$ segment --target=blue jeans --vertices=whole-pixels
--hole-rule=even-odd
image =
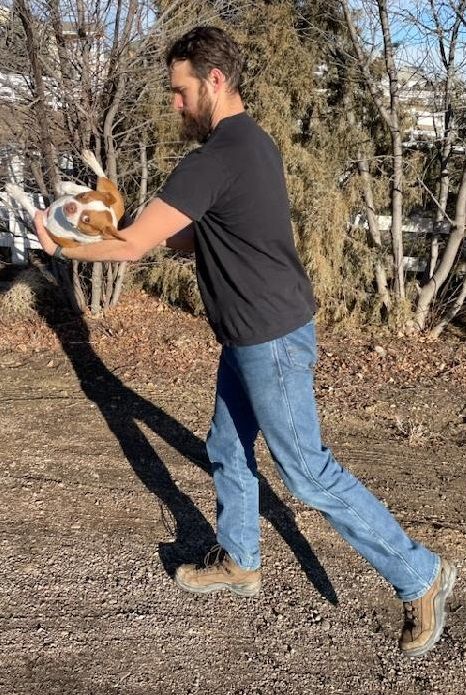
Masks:
[[[207,447],[217,493],[217,540],[240,567],[255,569],[260,566],[259,493],[254,447],[257,434],[261,430],[279,473],[288,489],[298,498],[321,512],[333,527],[394,587],[398,597],[405,601],[418,599],[432,586],[440,566],[440,558],[409,537],[387,509],[350,473],[337,462],[329,449],[322,445],[313,386],[313,371],[317,358],[315,323],[311,322],[281,338],[252,346],[224,346],[219,365],[215,411],[207,441]]]

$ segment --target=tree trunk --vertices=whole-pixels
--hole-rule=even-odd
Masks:
[[[390,310],[390,297],[385,267],[381,259],[382,243],[378,221],[375,209],[373,196],[372,181],[367,157],[359,146],[357,153],[358,170],[362,185],[371,244],[377,251],[377,257],[374,270],[377,289],[380,300],[388,313]],[[352,128],[354,128],[360,140],[363,138],[363,130],[359,121],[357,121],[352,102],[351,96],[347,93],[343,98],[348,121]]]
[[[124,26],[120,36],[119,31],[120,17],[122,6],[122,1],[118,0],[115,22],[114,40],[109,58],[109,73],[110,81],[109,86],[112,90],[109,107],[105,117],[103,129],[104,142],[107,161],[107,175],[113,182],[117,184],[117,166],[115,146],[113,131],[115,118],[126,87],[127,79],[127,69],[125,69],[125,58],[133,25],[136,17],[138,6],[138,0],[129,0]]]
[[[79,261],[72,261],[72,283],[75,300],[79,308],[80,312],[84,312],[87,308],[87,304],[82,287],[79,276]]]
[[[417,326],[420,330],[424,330],[428,314],[433,300],[436,294],[448,277],[456,258],[465,234],[466,202],[466,162],[465,162],[460,186],[457,199],[455,219],[446,248],[441,261],[433,276],[425,286],[421,290],[419,296],[415,320]]]
[[[81,146],[85,148],[89,147],[91,135],[93,129],[91,123],[93,119],[92,96],[92,71],[91,64],[94,59],[91,55],[91,46],[89,38],[89,28],[86,16],[86,4],[81,0],[76,0],[77,16],[77,27],[81,45],[80,96],[80,105],[85,117],[79,120],[80,126]]]
[[[377,217],[375,213],[372,187],[367,159],[363,156],[361,152],[358,152],[358,168],[363,187],[363,193],[366,206],[366,213],[368,222],[369,232],[373,247],[377,248],[378,256],[375,265],[375,275],[378,293],[383,305],[388,312],[391,306],[386,272],[380,256],[382,248],[381,236]]]
[[[145,206],[146,202],[148,186],[148,173],[147,150],[147,137],[145,132],[139,144],[141,172],[139,190],[138,209],[136,215],[137,218]]]
[[[445,110],[444,133],[442,146],[440,154],[440,176],[438,202],[435,218],[436,224],[441,223],[445,219],[449,193],[449,187],[450,183],[449,176],[449,162],[452,144],[452,131],[451,124],[452,112],[449,91],[450,76],[448,76],[445,91]],[[433,277],[437,265],[439,253],[439,237],[434,228],[434,233],[432,237],[429,264],[429,280]]]
[[[91,313],[94,315],[100,314],[102,307],[103,274],[103,266],[102,262],[94,262],[92,269],[92,276]]]
[[[113,293],[112,298],[110,303],[110,307],[114,307],[118,303],[121,293],[127,265],[127,262],[121,262],[118,266],[117,275]]]
[[[30,168],[42,196],[47,199],[49,192],[45,183],[42,170],[40,166],[36,162],[32,160],[30,156],[26,152],[26,158],[29,162]]]
[[[57,77],[60,84],[60,100],[63,104],[61,109],[71,141],[78,151],[82,145],[79,140],[79,133],[80,119],[77,117],[75,105],[72,98],[73,92],[73,83],[71,77],[73,73],[73,67],[70,60],[67,45],[64,36],[62,22],[60,14],[59,0],[47,0],[57,48],[59,67],[57,70]]]
[[[393,163],[393,174],[391,204],[392,222],[391,230],[394,270],[394,292],[401,299],[405,297],[403,263],[403,246],[402,227],[403,205],[403,157],[401,133],[399,123],[399,98],[398,77],[394,54],[394,48],[391,37],[387,5],[387,0],[377,0],[377,6],[382,32],[384,47],[383,54],[389,83],[390,97],[390,107],[385,106],[383,95],[369,67],[369,59],[362,47],[354,21],[352,11],[347,0],[340,0],[353,47],[359,67],[381,118],[389,129],[392,143]]]
[[[405,298],[404,275],[403,260],[404,254],[402,230],[403,206],[403,159],[401,134],[398,128],[392,130],[392,139],[394,158],[392,193],[392,213],[391,234],[393,254],[394,270],[394,289],[396,296],[401,299]]]
[[[33,89],[35,94],[34,107],[39,127],[40,145],[41,151],[45,165],[44,178],[45,184],[49,193],[57,194],[58,177],[49,125],[51,117],[47,103],[42,68],[40,60],[40,53],[37,43],[37,29],[34,25],[30,9],[25,0],[17,0],[17,10],[26,35],[26,47],[33,77]]]
[[[450,6],[456,16],[451,31],[448,45],[448,35],[445,31],[445,26],[441,16],[435,6],[434,0],[430,0],[430,6],[435,28],[435,34],[438,44],[440,57],[446,72],[446,78],[443,92],[442,109],[444,113],[444,125],[442,137],[442,144],[440,154],[440,178],[437,210],[435,220],[439,224],[445,219],[449,192],[449,165],[453,136],[453,127],[454,114],[452,100],[452,86],[455,67],[455,60],[458,38],[461,26],[464,21],[464,12],[466,8],[466,0],[461,0],[456,7],[450,2]],[[437,266],[439,251],[439,235],[434,231],[431,246],[429,265],[429,280],[433,277]]]
[[[105,290],[103,304],[103,310],[105,311],[109,308],[112,295],[113,291],[113,284],[114,280],[113,275],[113,263],[105,263],[105,274],[106,275],[105,282]]]
[[[440,322],[430,331],[429,336],[434,339],[438,338],[445,328],[458,313],[462,307],[466,299],[466,276],[462,284],[460,292],[457,298],[448,312],[444,316]]]
[[[393,176],[391,198],[391,208],[392,216],[391,233],[394,269],[394,290],[397,297],[403,299],[405,295],[404,284],[402,220],[403,216],[403,159],[402,140],[399,119],[399,96],[398,77],[394,54],[394,47],[392,41],[389,22],[387,0],[377,0],[378,9],[384,44],[384,58],[389,82],[390,98],[390,120],[389,125],[392,143],[393,161]]]

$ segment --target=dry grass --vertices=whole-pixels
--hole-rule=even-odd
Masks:
[[[395,419],[395,427],[397,434],[403,438],[412,447],[422,447],[432,442],[437,436],[428,427],[421,423],[417,422],[410,418],[403,419],[399,415]]]
[[[48,301],[54,301],[57,297],[58,291],[58,287],[50,274],[36,267],[30,267],[19,271],[16,277],[12,282],[5,286],[5,290],[0,295],[0,313],[5,318],[29,318],[35,315],[38,304]]]

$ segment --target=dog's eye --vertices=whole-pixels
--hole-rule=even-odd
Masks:
[[[87,215],[83,215],[82,218],[82,222],[87,223],[91,222],[90,221],[90,217]]]

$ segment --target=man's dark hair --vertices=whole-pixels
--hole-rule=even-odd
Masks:
[[[190,60],[195,76],[201,79],[206,79],[213,68],[219,69],[225,76],[230,91],[234,92],[239,91],[239,87],[243,62],[238,44],[223,30],[217,27],[209,26],[200,26],[191,30],[178,39],[169,50],[166,56],[166,63],[169,68],[175,61]]]

